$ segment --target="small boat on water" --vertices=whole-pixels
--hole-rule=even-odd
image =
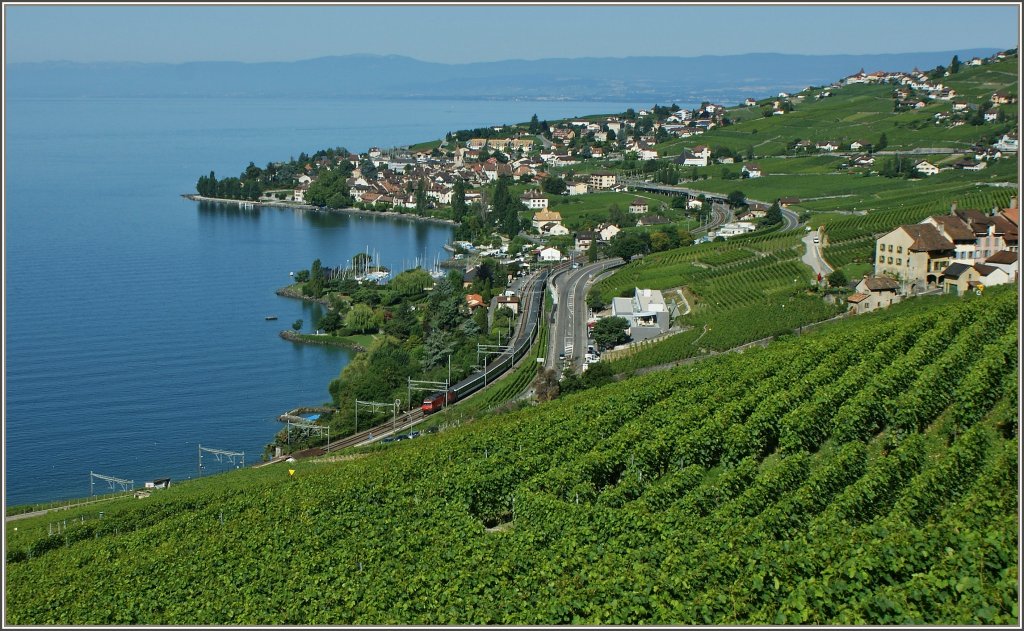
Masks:
[[[265,320],[269,320],[267,321],[273,320],[277,320],[278,318],[278,316],[274,315],[267,315],[269,316],[265,316]]]

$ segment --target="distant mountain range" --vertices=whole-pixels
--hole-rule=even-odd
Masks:
[[[401,56],[353,55],[326,57],[294,62],[196,62],[179,64],[39,62],[7,64],[4,72],[8,97],[265,97],[285,95],[318,98],[421,98],[628,101],[646,104],[694,103],[709,99],[729,106],[749,96],[760,98],[779,91],[795,91],[811,85],[827,84],[859,71],[904,71],[947,65],[956,54],[963,62],[973,57],[988,57],[999,48],[954,51],[863,55],[824,55],[758,54],[687,57],[560,58],[457,64],[432,63]]]

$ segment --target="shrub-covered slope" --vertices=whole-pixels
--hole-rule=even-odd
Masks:
[[[1017,290],[995,287],[978,298],[921,298],[784,342],[630,380],[339,462],[305,462],[234,473],[168,489],[47,536],[47,516],[7,534],[7,623],[19,624],[543,624],[1014,623],[1018,621]]]

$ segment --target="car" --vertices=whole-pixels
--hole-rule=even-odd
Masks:
[[[563,352],[559,354],[559,360],[564,361],[566,358],[566,356],[564,352]]]
[[[819,244],[819,239],[818,237],[814,237],[813,242],[815,244]]]
[[[580,266],[580,264],[578,263],[573,263],[572,268],[574,269],[578,269]]]

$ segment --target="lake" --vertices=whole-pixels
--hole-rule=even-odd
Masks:
[[[245,453],[245,465],[256,463],[280,426],[275,417],[296,406],[322,404],[330,399],[326,386],[350,360],[349,350],[292,344],[277,336],[299,318],[310,332],[323,308],[274,295],[274,290],[290,283],[289,272],[308,268],[315,258],[332,267],[346,264],[354,254],[368,250],[396,271],[446,256],[442,246],[452,238],[449,226],[403,219],[201,204],[183,199],[200,175],[237,176],[251,160],[259,166],[338,145],[357,152],[438,139],[448,131],[527,121],[534,112],[542,119],[617,112],[651,105],[631,103],[275,99],[18,99],[8,95],[5,105],[5,502],[9,505],[88,496],[91,472],[134,481],[137,489],[154,478],[186,479],[198,475],[198,445]],[[232,466],[205,456],[207,473]],[[96,493],[110,492],[105,483],[96,483]]]

